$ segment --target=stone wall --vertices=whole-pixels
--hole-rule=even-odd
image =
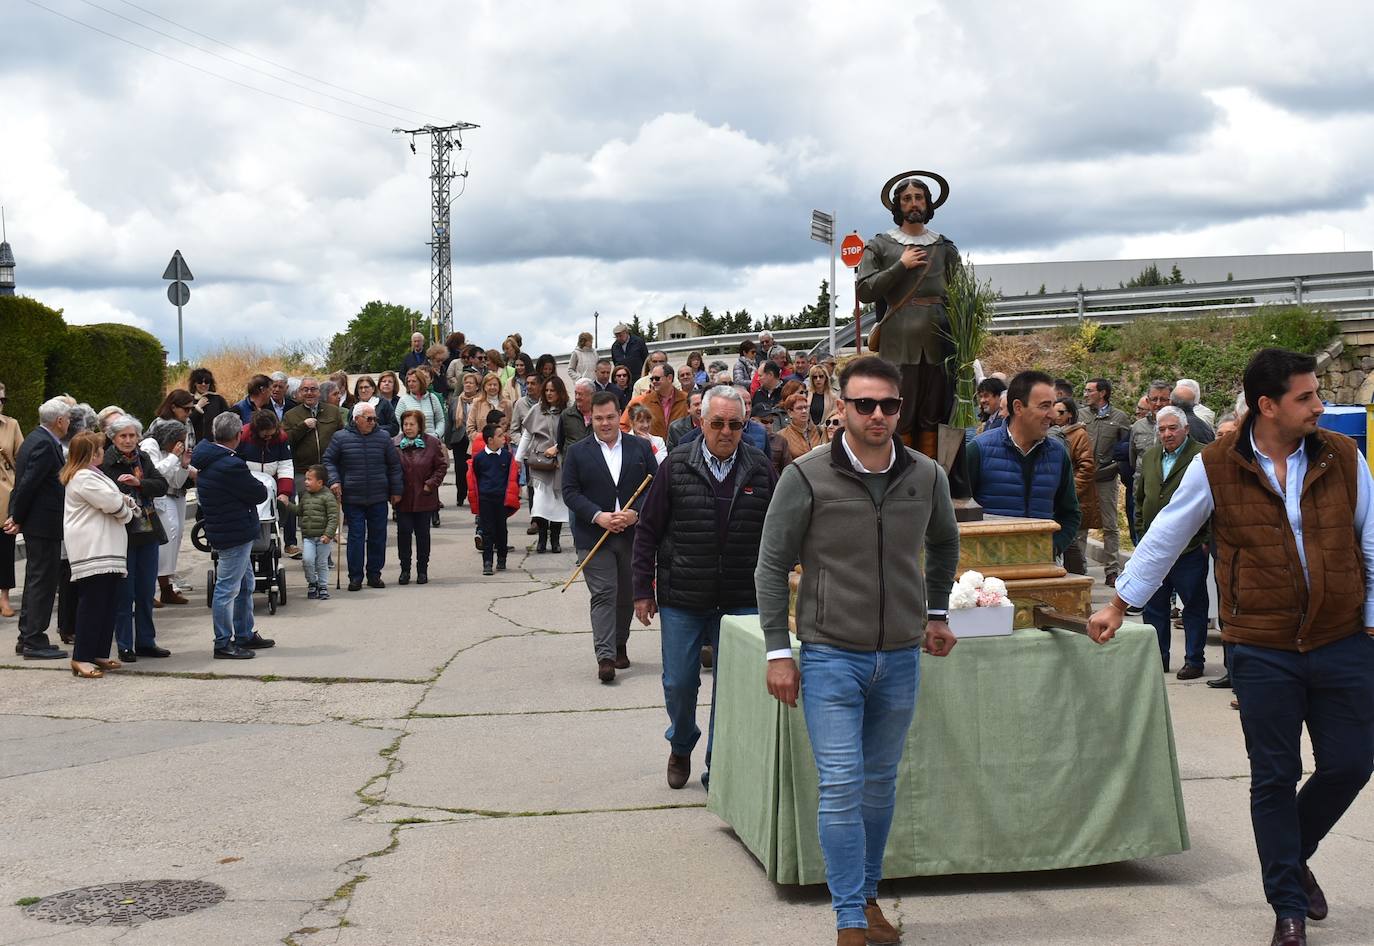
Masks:
[[[1362,404],[1370,401],[1370,389],[1374,387],[1374,343],[1354,344],[1338,341],[1319,356],[1318,371],[1320,395],[1324,401],[1340,404]]]

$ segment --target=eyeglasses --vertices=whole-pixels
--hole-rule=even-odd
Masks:
[[[713,430],[720,431],[724,429],[728,426],[732,432],[738,432],[744,428],[744,422],[737,420],[725,421],[721,419],[713,419],[708,424]]]
[[[826,426],[830,428],[838,428],[841,426],[841,422],[837,419],[833,418],[828,421]]]
[[[867,416],[873,414],[879,407],[885,416],[895,416],[900,410],[903,402],[901,397],[893,397],[880,399],[868,398],[842,398],[842,400],[851,405],[861,415]]]

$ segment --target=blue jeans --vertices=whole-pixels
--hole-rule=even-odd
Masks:
[[[893,817],[896,776],[914,713],[919,684],[919,647],[879,652],[856,652],[825,645],[803,643],[800,662],[802,706],[819,776],[819,836],[838,928],[866,928],[865,900],[876,896],[887,838]]]
[[[217,575],[212,601],[212,618],[214,633],[214,649],[224,649],[236,642],[242,647],[254,634],[253,599],[256,578],[253,570],[251,557],[253,542],[217,550]]]
[[[1161,656],[1165,670],[1169,669],[1171,636],[1171,603],[1175,591],[1182,602],[1182,618],[1185,640],[1185,665],[1204,666],[1209,602],[1207,583],[1209,559],[1207,551],[1201,547],[1181,555],[1170,570],[1161,586],[1149,600],[1143,610],[1144,620],[1156,629]]]
[[[327,590],[330,577],[330,555],[335,543],[323,543],[320,537],[311,538],[305,537],[302,541],[303,554],[302,559],[307,586],[322,590]]]
[[[702,611],[663,606],[659,609],[663,671],[662,682],[669,725],[665,735],[674,755],[690,756],[701,734],[696,721],[697,698],[701,680],[700,654],[703,645],[710,645],[715,651],[716,668],[719,667],[719,636],[720,620],[723,615],[753,615],[758,613],[757,608]],[[709,773],[716,708],[713,694],[704,767]]]
[[[126,650],[156,646],[155,629],[152,616],[154,596],[157,588],[159,546],[155,541],[144,545],[129,548],[127,554],[128,576],[119,583],[115,604],[115,637],[119,649]]]
[[[385,501],[365,505],[361,504],[344,503],[343,510],[348,529],[347,558],[348,573],[350,582],[362,582],[365,570],[368,577],[380,577],[385,561],[389,504]]]
[[[1303,918],[1309,905],[1300,870],[1369,780],[1374,764],[1374,638],[1362,631],[1304,654],[1237,643],[1232,652],[1232,678],[1251,767],[1251,815],[1266,897],[1279,918]],[[1294,791],[1302,773],[1301,731],[1305,721],[1311,739],[1316,768],[1299,793]]]

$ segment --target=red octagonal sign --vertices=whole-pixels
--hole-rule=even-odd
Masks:
[[[840,246],[840,261],[851,268],[857,267],[861,261],[865,245],[861,237],[856,233],[851,233],[845,237]]]

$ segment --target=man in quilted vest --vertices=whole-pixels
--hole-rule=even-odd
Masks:
[[[717,385],[706,392],[702,414],[702,437],[677,446],[658,467],[657,475],[644,500],[634,538],[633,573],[635,613],[643,625],[648,625],[656,612],[660,617],[664,699],[669,718],[667,780],[670,789],[682,789],[691,774],[691,752],[701,735],[696,722],[702,646],[718,647],[721,616],[758,613],[754,576],[765,517],[777,477],[769,457],[741,439],[748,416],[743,396],[731,386]],[[702,781],[708,787],[715,711],[713,698]]]
[[[1322,410],[1314,357],[1279,349],[1262,349],[1250,360],[1243,381],[1248,410],[1241,428],[1206,447],[1189,464],[1169,504],[1156,517],[1118,583],[1113,601],[1090,618],[1089,633],[1097,642],[1109,641],[1121,624],[1126,605],[1144,605],[1210,516],[1215,540],[1223,640],[1233,645],[1231,673],[1251,765],[1251,814],[1266,897],[1278,918],[1270,946],[1306,946],[1305,920],[1327,916],[1327,900],[1308,865],[1319,845],[1368,781],[1374,766],[1374,586],[1365,564],[1374,553],[1373,479],[1353,439],[1317,427]],[[1294,790],[1302,774],[1301,732],[1305,722],[1314,747],[1316,768],[1299,793]]]
[[[1024,371],[1013,377],[1006,392],[1008,419],[1002,426],[984,431],[966,446],[966,467],[972,494],[987,514],[1055,520],[1061,528],[1053,537],[1053,552],[1060,556],[1073,542],[1082,519],[1076,493],[1072,462],[1061,440],[1047,436],[1053,423],[1054,387],[1051,377],[1038,371]]]

